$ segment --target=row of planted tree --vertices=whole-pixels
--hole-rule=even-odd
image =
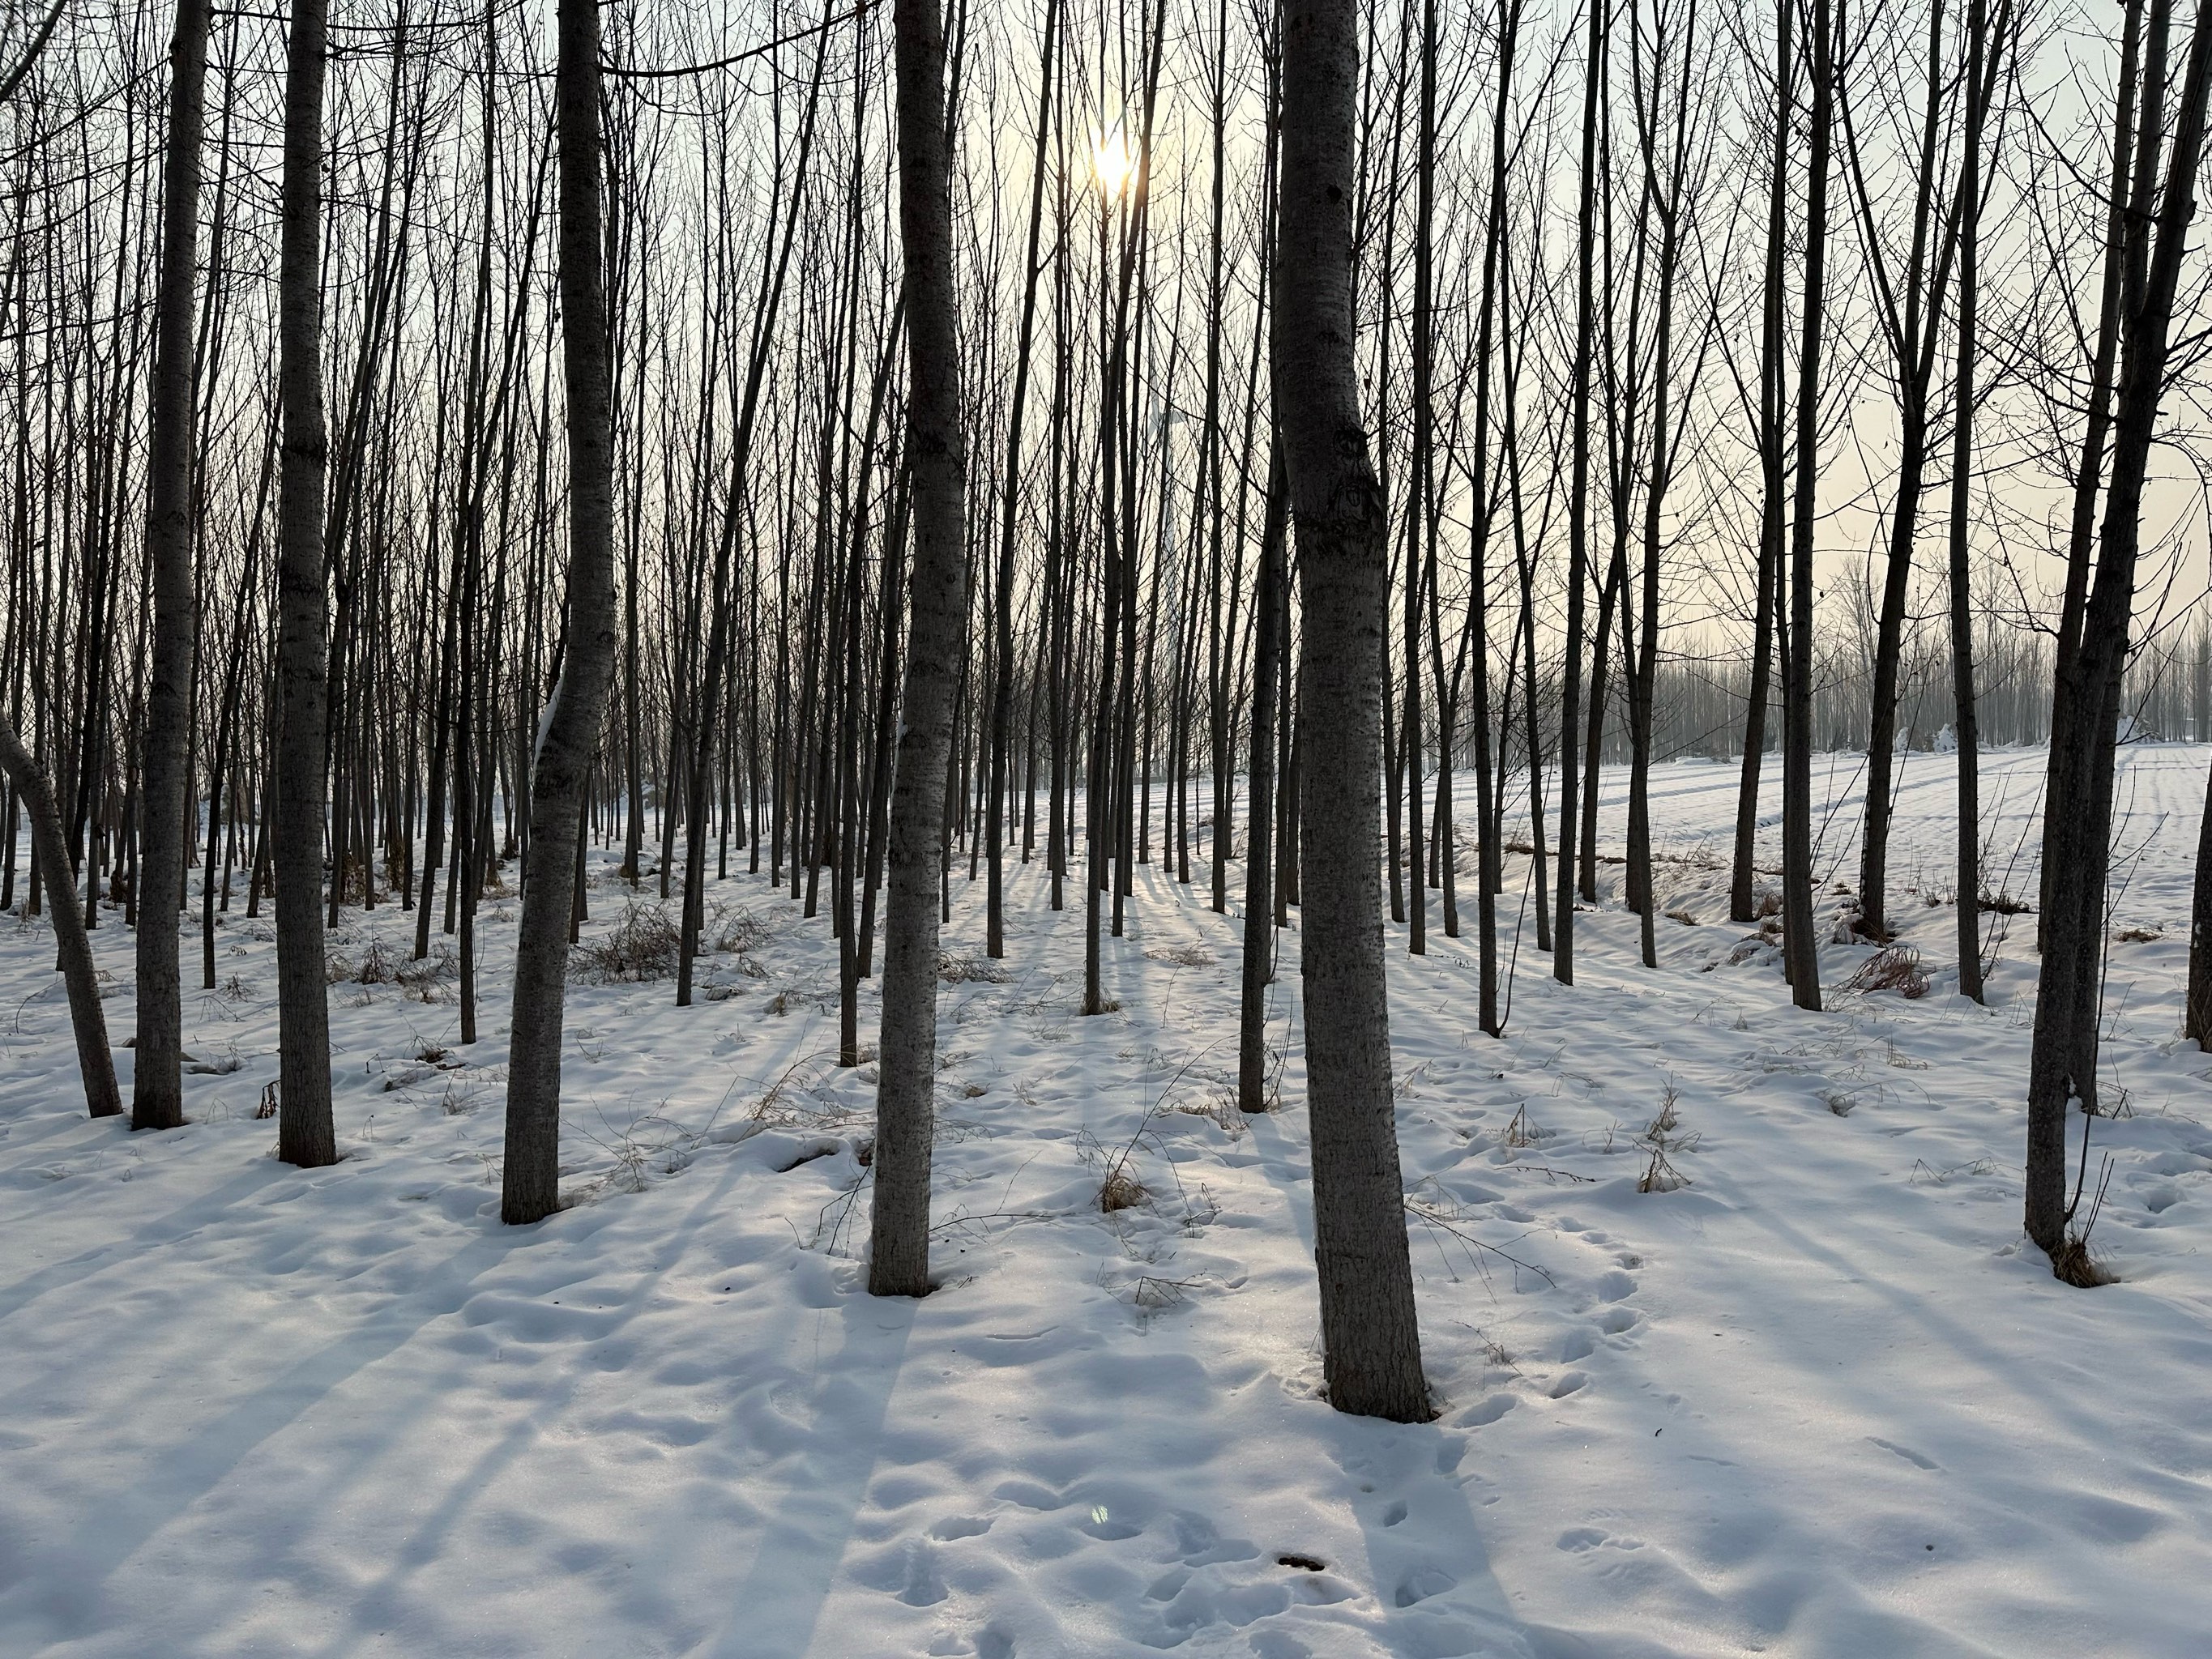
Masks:
[[[2096,1008],[2115,750],[2124,710],[2203,659],[2172,644],[2197,518],[2154,451],[2186,448],[2204,278],[2187,259],[2212,58],[2212,17],[2124,0],[2118,27],[2021,0],[1443,5],[1101,0],[656,9],[291,0],[281,10],[54,3],[0,28],[0,164],[13,232],[0,273],[9,822],[30,819],[24,904],[54,915],[94,1111],[120,1111],[85,933],[118,909],[137,933],[133,1123],[181,1122],[181,939],[149,920],[195,905],[208,985],[220,912],[274,903],[280,961],[282,1156],[333,1159],[323,939],[343,905],[411,907],[417,956],[456,936],[461,1041],[475,1042],[477,906],[520,880],[503,1213],[525,1223],[556,1209],[562,982],[594,836],[679,908],[678,1003],[690,1001],[710,879],[763,866],[841,940],[842,1059],[860,1060],[860,994],[882,940],[875,1289],[925,1291],[937,937],[963,862],[1003,953],[1007,865],[1042,860],[1052,905],[1085,908],[1085,1012],[1148,860],[1246,916],[1241,1100],[1267,1104],[1261,1018],[1277,928],[1299,909],[1325,1342],[1339,1404],[1416,1415],[1420,1381],[1393,1151],[1382,919],[1475,934],[1480,1023],[1500,1031],[1498,912],[1509,846],[1526,849],[1540,948],[1567,984],[1600,833],[1596,767],[1626,753],[1626,895],[1654,966],[1653,765],[1714,742],[1741,765],[1732,905],[1753,915],[1760,777],[1780,754],[1784,957],[1795,1000],[1820,1006],[1811,787],[1816,735],[1864,744],[1858,927],[1886,939],[1895,753],[1926,721],[1929,675],[1958,767],[1960,987],[1980,996],[1978,756],[1985,702],[2000,741],[2049,737],[2041,977],[2030,1087],[2029,1233],[2066,1257],[2065,1109],[2096,1101]],[[2191,968],[2191,1035],[2212,1026],[2212,949]]]

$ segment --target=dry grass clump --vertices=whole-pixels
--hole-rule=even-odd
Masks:
[[[1108,1174],[1102,1184],[1099,1194],[1099,1204],[1102,1212],[1111,1213],[1137,1206],[1144,1202],[1148,1195],[1145,1188],[1127,1173],[1125,1166],[1117,1164]]]
[[[1148,960],[1170,962],[1184,966],[1199,967],[1212,965],[1218,958],[1201,945],[1189,944],[1178,946],[1162,946],[1147,949],[1145,955]]]
[[[459,965],[458,955],[441,941],[429,956],[418,959],[410,959],[398,963],[394,975],[405,996],[428,1004],[437,1000],[440,986],[447,979],[458,980]]]
[[[2078,1288],[2094,1288],[2118,1282],[2118,1276],[2091,1255],[2088,1249],[2087,1231],[2069,1231],[2058,1249],[2051,1255],[2053,1275],[2063,1282]]]
[[[941,982],[956,985],[968,982],[1003,983],[1012,979],[1012,972],[1000,963],[986,957],[940,952],[937,976]]]
[[[677,969],[681,932],[676,917],[665,904],[633,902],[626,902],[622,916],[604,936],[580,940],[571,952],[572,974],[579,979],[602,982],[641,982],[666,977]]]
[[[1984,889],[1979,895],[1979,908],[1982,911],[2012,915],[2027,913],[2033,908],[2027,901],[2017,898],[2002,890],[1993,892]]]
[[[680,907],[659,902],[627,901],[620,917],[604,935],[580,941],[570,954],[573,976],[589,982],[644,982],[673,976],[679,965],[682,933]],[[766,978],[767,970],[752,959],[752,953],[771,936],[771,924],[750,911],[718,904],[708,905],[696,944],[699,955],[736,955],[740,970],[751,978]],[[707,988],[709,999],[719,1000],[714,986]]]
[[[1648,1194],[1674,1192],[1690,1184],[1689,1180],[1673,1166],[1668,1158],[1664,1146],[1655,1143],[1650,1148],[1650,1157],[1646,1170],[1639,1178],[1637,1189],[1639,1194]]]
[[[1198,1279],[1170,1279],[1145,1274],[1139,1278],[1133,1290],[1132,1302],[1141,1310],[1154,1312],[1182,1306],[1187,1303],[1189,1292],[1199,1286]]]
[[[2056,1279],[2076,1288],[2093,1288],[2118,1282],[2118,1275],[2091,1255],[2088,1242],[2102,1211],[2112,1174],[2112,1159],[2108,1153],[2104,1160],[2099,1182],[2087,1217],[2079,1225],[2068,1225],[2059,1247],[2048,1254]],[[2087,1145],[2084,1138],[2082,1173],[2065,1216],[2070,1223],[2080,1206],[2086,1182]]]
[[[765,977],[766,970],[750,959],[754,951],[771,939],[774,930],[770,921],[750,910],[719,903],[708,903],[699,946],[702,952],[738,955],[742,969],[753,977]]]
[[[1892,989],[1908,999],[1918,999],[1927,994],[1930,982],[1921,967],[1917,952],[1909,946],[1893,944],[1879,950],[1844,982],[1843,989],[1869,993]]]
[[[342,946],[333,945],[325,947],[325,977],[328,983],[386,984],[398,982],[402,976],[398,961],[380,940],[373,940],[357,961],[349,957]]]
[[[2160,930],[2132,926],[2118,933],[2115,937],[2118,942],[2138,943],[2147,943],[2158,941],[2165,936]]]
[[[385,947],[381,941],[373,941],[363,956],[356,977],[357,982],[363,984],[396,983],[402,976],[398,962]]]
[[[1698,1139],[1698,1134],[1680,1135],[1679,1089],[1670,1078],[1662,1084],[1660,1109],[1637,1139],[1649,1154],[1646,1168],[1638,1182],[1638,1192],[1645,1194],[1670,1193],[1692,1184],[1690,1179],[1673,1165],[1668,1156],[1671,1152],[1693,1150]]]

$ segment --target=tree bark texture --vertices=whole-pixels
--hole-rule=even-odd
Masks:
[[[1302,948],[1316,1240],[1327,1389],[1338,1410],[1408,1422],[1427,1418],[1394,1112],[1379,868],[1382,703],[1385,630],[1389,625],[1385,511],[1360,419],[1352,295],[1352,218],[1358,80],[1357,8],[1350,0],[1286,0],[1283,11],[1284,129],[1271,358],[1298,550],[1304,633],[1299,660]]]
[[[1249,760],[1249,824],[1242,946],[1237,1098],[1241,1111],[1254,1113],[1271,1109],[1266,1032],[1267,991],[1274,980],[1274,914],[1273,823],[1276,795],[1277,683],[1281,669],[1285,593],[1284,556],[1288,506],[1280,440],[1273,443],[1255,607],[1255,620]]]
[[[178,0],[169,52],[171,78],[148,475],[147,559],[153,591],[153,623],[147,684],[137,862],[137,1019],[132,1127],[170,1128],[183,1124],[179,914],[183,905],[183,871],[188,837],[184,822],[191,791],[189,750],[196,608],[191,525],[195,258],[201,186],[204,82],[210,15],[208,0]]]
[[[908,317],[908,453],[912,471],[914,548],[908,643],[890,817],[869,1291],[878,1296],[920,1296],[927,1293],[930,1187],[933,1130],[940,840],[955,692],[960,678],[965,636],[965,459],[961,420],[943,25],[937,0],[896,0],[894,15],[900,220]]]
[[[559,161],[559,271],[569,479],[566,646],[551,706],[542,719],[531,780],[524,894],[515,962],[501,1218],[510,1224],[534,1222],[557,1209],[559,1108],[564,982],[583,792],[600,735],[617,644],[617,620],[613,582],[615,530],[610,343],[603,258],[599,0],[560,0],[555,97]]]
[[[280,274],[279,391],[283,430],[279,493],[278,635],[279,720],[272,827],[280,1018],[279,1157],[300,1167],[321,1167],[337,1160],[331,1099],[324,920],[320,906],[326,754],[327,659],[325,524],[328,451],[322,372],[322,144],[326,0],[293,0],[288,48]]]

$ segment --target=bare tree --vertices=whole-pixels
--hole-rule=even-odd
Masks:
[[[1385,510],[1361,421],[1351,288],[1355,114],[1360,82],[1356,6],[1349,0],[1285,0],[1282,14],[1283,128],[1271,356],[1300,566],[1303,631],[1298,679],[1301,735],[1300,856],[1304,997],[1316,1238],[1327,1387],[1338,1410],[1411,1422],[1428,1417],[1395,1135],[1378,861],[1383,641],[1389,623]]]
[[[561,669],[539,726],[530,782],[528,848],[514,975],[501,1212],[510,1224],[534,1223],[558,1208],[559,1090],[568,929],[584,791],[602,730],[618,633],[614,589],[614,465],[604,244],[599,0],[560,0],[555,103],[559,160],[560,281],[569,477],[568,580]]]
[[[1558,882],[1552,942],[1554,976],[1561,984],[1572,984],[1578,790],[1595,787],[1595,778],[1578,779],[1574,744],[1578,732],[1583,672],[1585,592],[1589,581],[1589,507],[1591,446],[1590,401],[1594,343],[1599,331],[1596,244],[1602,191],[1601,146],[1609,40],[1609,7],[1595,2],[1589,6],[1585,56],[1577,234],[1575,339],[1569,392],[1571,455],[1568,498],[1567,619],[1559,696]],[[1601,656],[1604,630],[1601,626],[1595,648]]]
[[[1265,1035],[1267,988],[1275,981],[1273,823],[1276,803],[1277,684],[1281,674],[1287,593],[1284,558],[1289,507],[1280,440],[1273,444],[1255,599],[1249,762],[1249,822],[1242,948],[1237,1097],[1239,1109],[1249,1113],[1268,1109],[1273,1103]]]
[[[899,209],[908,325],[908,451],[913,476],[915,545],[909,635],[891,807],[869,1289],[875,1296],[923,1296],[929,1291],[928,1242],[935,1058],[940,836],[954,693],[961,673],[965,629],[965,451],[962,425],[943,16],[935,0],[894,0]]]
[[[1900,660],[1915,542],[1931,447],[1930,392],[1956,235],[1956,215],[1937,221],[1942,120],[1949,86],[1942,46],[1943,0],[1929,4],[1924,93],[1915,171],[1911,239],[1904,265],[1902,301],[1881,240],[1849,96],[1838,100],[1849,181],[1860,213],[1866,264],[1896,381],[1899,453],[1883,585],[1877,617],[1858,898],[1860,932],[1876,941],[1887,940],[1887,848],[1894,807],[1893,775]]]
[[[132,1118],[133,1128],[167,1128],[182,1125],[182,1045],[178,914],[183,906],[191,774],[189,754],[196,615],[191,529],[194,324],[205,73],[210,15],[209,0],[178,0],[170,47],[169,126],[164,166],[162,234],[149,457],[146,552],[153,585],[154,612],[143,738],[144,767],[140,799],[137,957],[137,1007]]]
[[[279,371],[283,437],[278,534],[279,635],[277,677],[280,703],[273,819],[280,1025],[279,1157],[302,1168],[325,1166],[337,1158],[331,1087],[325,954],[320,897],[326,752],[326,571],[324,538],[328,451],[321,365],[323,113],[327,0],[292,0],[288,53],[280,289]]]
[[[2072,1099],[2096,1108],[2099,1010],[2119,698],[2129,647],[2148,463],[2166,380],[2176,294],[2195,210],[2212,66],[2212,0],[2199,0],[2168,142],[2167,66],[2170,0],[2152,0],[2139,85],[2122,81],[2115,143],[2126,143],[2129,103],[2136,98],[2126,216],[2114,215],[2124,274],[2117,313],[2118,370],[2103,523],[2075,647],[2061,663],[2052,721],[2050,800],[2069,807],[2045,813],[2044,863],[2047,876],[2043,958],[2029,1070],[2025,1228],[2063,1276],[2078,1270],[2079,1243],[2067,1237],[2073,1208],[2066,1200],[2066,1110]]]
[[[995,606],[995,671],[992,701],[987,953],[994,958],[1004,957],[1003,848],[1014,678],[1012,624],[1017,515],[1021,474],[1021,446],[1031,362],[1031,345],[1042,266],[1038,256],[1043,222],[1044,189],[1051,130],[1051,98],[1060,18],[1060,0],[1048,0],[1038,85],[1039,106],[1019,328],[1010,412]]]
[[[1835,49],[1841,0],[1811,0],[1809,10],[1812,101],[1806,193],[1802,313],[1796,392],[1796,469],[1787,571],[1788,628],[1784,651],[1784,750],[1783,908],[1784,963],[1796,1006],[1815,1011],[1821,1006],[1818,947],[1814,934],[1814,885],[1811,798],[1814,595],[1814,559],[1820,433],[1820,368],[1826,327],[1828,185],[1838,68]]]
[[[1754,857],[1760,779],[1765,752],[1778,617],[1783,590],[1784,541],[1787,507],[1785,295],[1788,244],[1786,219],[1792,149],[1791,112],[1796,100],[1793,32],[1796,0],[1774,0],[1776,49],[1760,327],[1759,402],[1753,416],[1761,477],[1761,506],[1755,565],[1756,592],[1731,874],[1730,917],[1738,923],[1754,920]]]
[[[1955,879],[1960,990],[1978,1003],[1984,1000],[1980,937],[1979,739],[1976,703],[1974,623],[1971,550],[1978,332],[1980,224],[1986,193],[1982,162],[1991,82],[1999,65],[1991,64],[1990,27],[1986,0],[1967,0],[1965,79],[1966,100],[1957,202],[1958,293],[1948,550],[1951,650],[1958,775]],[[2001,0],[1996,31],[1996,52],[2002,53],[2009,7]]]

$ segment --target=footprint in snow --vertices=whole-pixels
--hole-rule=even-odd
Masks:
[[[1497,1422],[1515,1407],[1517,1402],[1513,1395],[1501,1393],[1492,1395],[1468,1408],[1455,1419],[1455,1426],[1467,1428],[1484,1426]]]
[[[1331,1604],[1349,1599],[1356,1593],[1320,1558],[1292,1551],[1267,1556],[1242,1540],[1223,1540],[1201,1516],[1178,1516],[1176,1537],[1184,1553],[1182,1560],[1147,1586],[1146,1599],[1157,1604],[1152,1632],[1139,1638],[1151,1646],[1178,1647],[1200,1632],[1222,1627],[1243,1630],[1297,1607]],[[1304,1651],[1303,1648],[1264,1647],[1261,1633],[1254,1638],[1255,1653]]]
[[[988,1531],[994,1522],[994,1517],[987,1516],[951,1516],[940,1520],[930,1528],[930,1536],[939,1540],[949,1541],[980,1535]]]
[[[913,1607],[929,1607],[946,1600],[949,1592],[936,1562],[934,1549],[928,1540],[912,1536],[861,1561],[853,1575],[857,1583],[890,1594],[896,1600]]]

